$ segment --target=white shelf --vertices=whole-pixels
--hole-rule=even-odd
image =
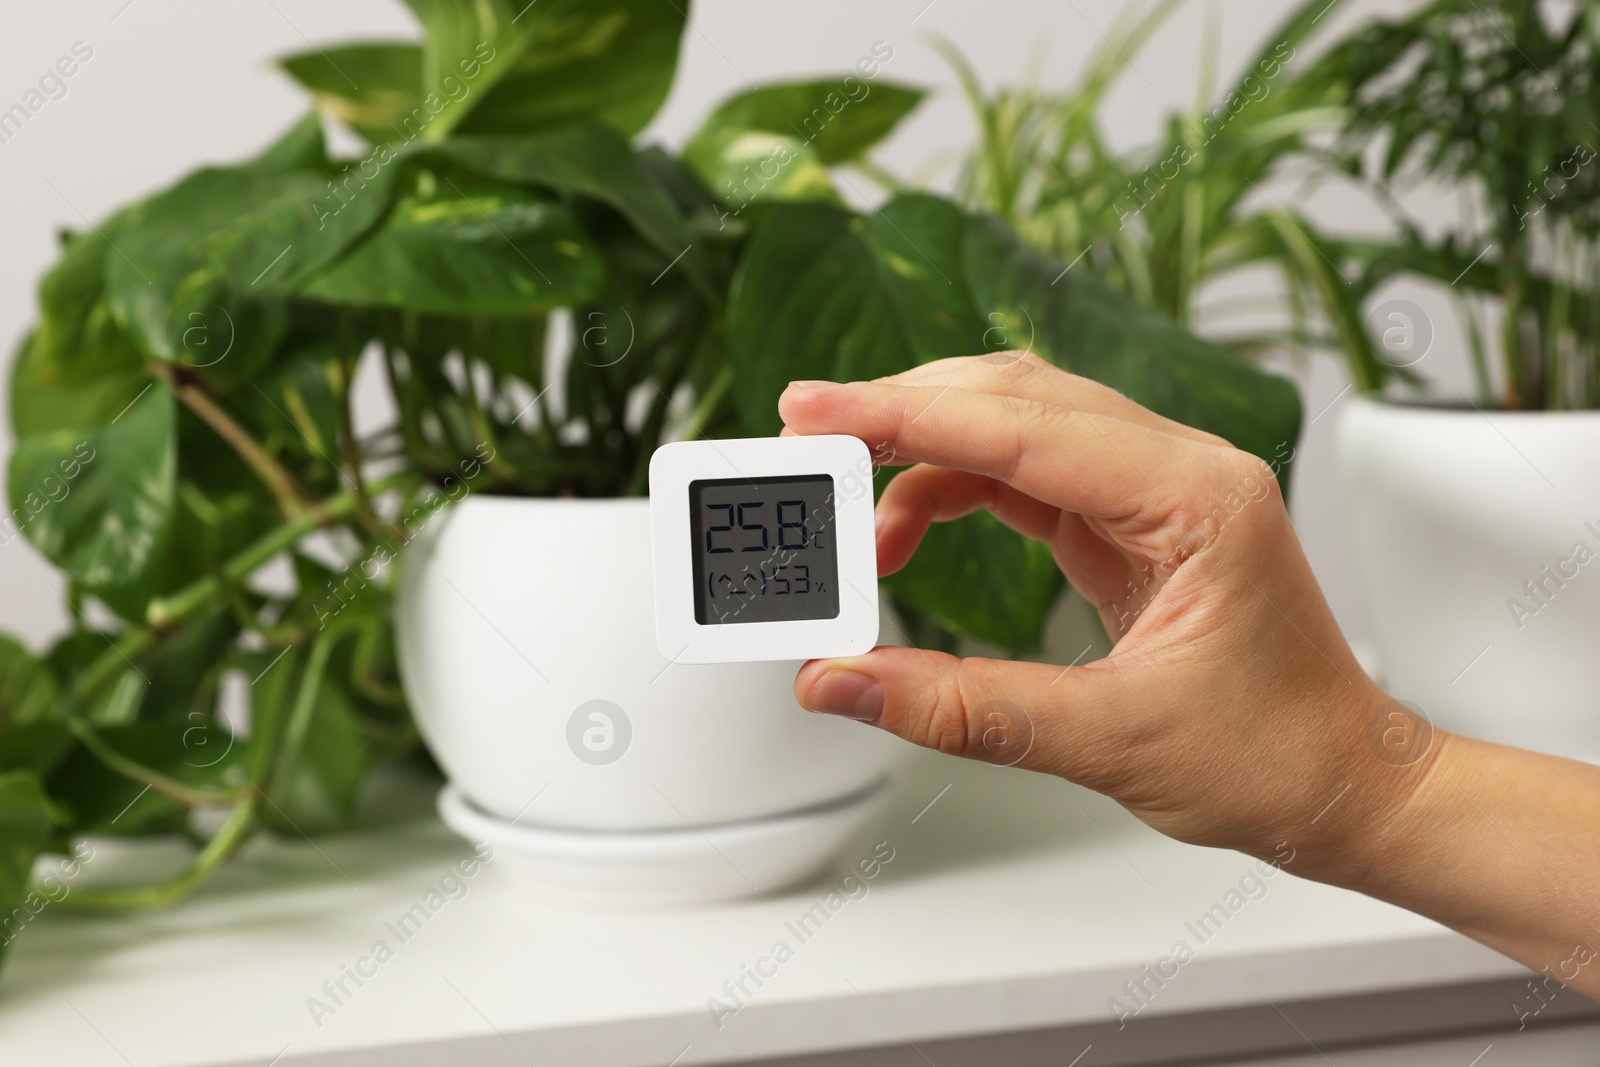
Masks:
[[[393,926],[470,848],[431,819],[319,842],[264,840],[175,911],[100,917],[48,908],[15,939],[0,987],[0,1064],[167,1067],[242,1063],[373,1064],[576,1062],[594,1065],[713,1063],[1111,1021],[1107,1001],[1183,939],[1196,955],[1154,994],[1138,1021],[1168,1015],[1435,987],[1522,976],[1520,967],[1426,920],[1364,897],[1278,874],[1202,943],[1191,926],[1256,866],[1242,855],[1180,846],[1146,829],[1109,801],[1052,779],[917,752],[900,777],[896,799],[860,855],[884,839],[895,855],[858,899],[849,899],[803,942],[790,927],[828,892],[826,884],[738,905],[646,915],[572,912],[530,901],[493,859],[402,943]],[[794,952],[720,1031],[706,1003],[780,940]],[[381,940],[395,952],[319,1026],[307,1003],[365,955]]]

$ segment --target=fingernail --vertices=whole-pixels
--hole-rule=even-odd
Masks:
[[[788,383],[788,388],[799,389],[819,389],[831,387],[838,385],[839,383],[823,380],[798,380]]]
[[[882,683],[870,676],[849,670],[829,670],[806,693],[804,704],[811,711],[841,716],[872,724],[878,720],[883,710],[884,690]]]

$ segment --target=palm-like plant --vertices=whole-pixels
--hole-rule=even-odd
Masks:
[[[1375,290],[1411,263],[1427,259],[1402,241],[1337,239],[1265,191],[1296,168],[1313,182],[1348,177],[1352,166],[1336,149],[1339,134],[1352,123],[1350,78],[1343,66],[1304,55],[1330,14],[1328,0],[1311,0],[1290,14],[1234,84],[1217,94],[1209,61],[1190,110],[1170,115],[1157,142],[1133,153],[1110,148],[1100,114],[1107,93],[1133,65],[1139,48],[1182,1],[1162,0],[1124,15],[1071,89],[1045,93],[1034,78],[1017,87],[986,91],[955,49],[944,46],[975,113],[980,142],[962,164],[957,184],[959,198],[1004,217],[1021,236],[1071,262],[1083,262],[1133,298],[1192,328],[1202,328],[1251,359],[1275,350],[1333,349],[1345,355],[1356,387],[1371,393],[1406,371],[1385,362],[1364,321],[1365,307]],[[1274,274],[1290,312],[1287,329],[1271,327],[1228,332],[1225,318],[1201,299],[1209,283],[1262,266]],[[1390,207],[1382,190],[1374,190],[1382,207]]]
[[[1401,18],[1373,21],[1332,48],[1317,64],[1313,78],[1348,100],[1352,119],[1342,138],[1347,168],[1394,187],[1414,182],[1455,182],[1476,192],[1483,217],[1465,221],[1442,239],[1428,239],[1417,226],[1403,226],[1400,241],[1388,248],[1349,246],[1352,260],[1383,272],[1411,271],[1499,306],[1500,404],[1510,409],[1600,407],[1600,169],[1594,164],[1600,135],[1600,10],[1592,3],[1565,5],[1512,0],[1467,5],[1435,0]],[[1476,315],[1471,333],[1483,402],[1494,403],[1497,392]]]

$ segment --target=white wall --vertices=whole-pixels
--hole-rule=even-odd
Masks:
[[[0,8],[0,111],[15,103],[78,40],[93,48],[93,56],[67,83],[67,94],[43,106],[18,136],[0,145],[0,343],[9,355],[34,316],[34,286],[56,255],[55,235],[169,183],[200,163],[237,159],[254,151],[303,113],[303,96],[267,63],[275,55],[348,39],[414,36],[413,22],[399,0],[244,0],[83,0],[72,4],[7,0]],[[931,31],[955,40],[991,84],[1020,78],[1031,48],[1047,47],[1046,81],[1068,83],[1124,5],[1116,0],[882,0],[815,0],[802,4],[754,0],[704,0],[693,7],[676,88],[653,128],[654,136],[678,144],[716,100],[748,83],[776,77],[841,72],[881,39],[896,49],[885,77],[943,88],[886,147],[881,159],[903,174],[920,174],[931,159],[969,143],[971,128],[944,64],[926,43]],[[1249,4],[1187,6],[1140,55],[1110,103],[1115,138],[1131,147],[1155,135],[1159,116],[1192,100],[1206,13],[1220,19],[1220,70],[1232,74],[1266,40],[1291,3],[1253,0]],[[1294,505],[1302,537],[1347,632],[1361,634],[1330,461],[1337,404],[1310,426],[1301,450]],[[54,574],[23,539],[0,547],[0,630],[20,633],[36,646],[65,625]],[[1336,363],[1324,361],[1301,373],[1309,418],[1339,396],[1346,380]],[[1451,356],[1455,339],[1442,322],[1431,370],[1465,382],[1464,362]],[[1341,222],[1377,222],[1355,201],[1333,200],[1318,206]]]

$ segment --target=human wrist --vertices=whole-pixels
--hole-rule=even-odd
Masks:
[[[1340,795],[1312,816],[1304,831],[1308,847],[1301,851],[1300,873],[1312,879],[1388,899],[1390,881],[1407,881],[1409,870],[1436,849],[1451,847],[1442,837],[1455,822],[1454,809],[1460,804],[1460,790],[1449,788],[1473,757],[1472,743],[1435,727],[1427,718],[1374,687],[1356,709],[1362,743],[1345,746],[1340,771],[1345,784]]]

